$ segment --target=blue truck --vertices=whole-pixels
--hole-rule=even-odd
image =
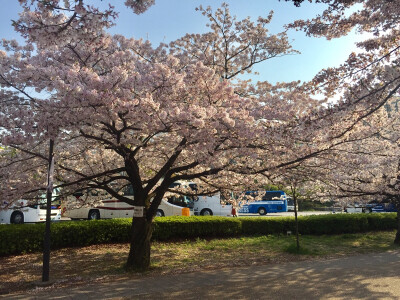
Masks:
[[[243,205],[241,205],[238,212],[242,214],[257,214],[264,215],[270,213],[287,212],[288,210],[287,196],[286,196],[285,192],[281,191],[266,191],[262,198],[262,200],[260,201],[249,202]]]
[[[397,210],[394,204],[392,203],[382,203],[375,205],[372,209],[371,208],[372,212],[397,212]]]

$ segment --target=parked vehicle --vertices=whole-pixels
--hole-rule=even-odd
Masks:
[[[232,204],[228,204],[223,200],[221,198],[221,193],[216,193],[215,195],[209,196],[176,196],[168,197],[168,202],[184,207],[188,207],[192,210],[194,215],[206,216],[210,216],[214,215],[219,216],[232,216]],[[198,188],[196,183],[192,182],[184,182],[178,181],[171,185],[171,188],[178,187],[188,188],[188,191],[192,193],[197,192]]]
[[[245,204],[240,203],[239,213],[245,214],[249,213],[250,214],[257,214],[264,215],[268,213],[287,212],[288,208],[287,196],[284,191],[266,191],[262,198],[264,200],[258,201],[248,202]],[[249,192],[245,192],[246,195]],[[252,195],[254,194],[249,194]]]
[[[135,207],[124,202],[114,199],[109,199],[105,200],[100,200],[98,204],[76,208],[72,207],[66,207],[63,216],[68,217],[72,219],[86,219],[90,220],[99,219],[124,218],[132,218],[134,213]],[[155,215],[159,217],[168,216],[179,216],[184,215],[183,208],[179,206],[175,205],[169,203],[163,199]]]
[[[63,209],[63,216],[73,219],[87,219],[91,220],[96,219],[127,218],[132,218],[137,207],[131,205],[113,198],[108,198],[108,194],[99,194],[99,192],[95,190],[90,190],[86,196],[88,198],[84,200],[83,199],[81,207],[76,207],[80,199],[85,196],[83,193],[78,193],[74,194],[75,199],[70,199],[68,204]],[[187,215],[187,209],[180,206],[169,203],[163,198],[158,208],[156,214],[157,217],[170,216],[176,216]],[[133,199],[133,194],[132,189],[128,187],[123,191],[124,195],[132,199]],[[88,202],[90,205],[84,205],[84,202]]]
[[[287,203],[288,211],[293,211],[295,210],[294,201],[291,197],[287,197]],[[298,212],[298,203],[296,206]]]
[[[392,203],[381,203],[372,208],[372,212],[397,212],[397,210],[394,204]]]
[[[360,204],[348,205],[345,207],[344,208],[344,212],[349,213],[370,213],[374,211],[374,208],[379,204],[375,203],[370,203],[366,204]]]
[[[366,204],[364,209],[364,213],[371,213],[373,208],[377,205],[379,204],[377,203],[369,203],[367,204]]]
[[[360,213],[365,212],[365,206],[356,204],[354,205],[349,205],[344,208],[344,212],[349,213]]]
[[[281,197],[285,198],[286,200],[287,196],[285,192],[280,190],[276,191],[272,191],[254,190],[249,191],[251,190],[243,192],[245,195],[254,198],[254,200],[276,200],[281,199]]]
[[[220,216],[232,216],[232,204],[221,203],[221,199],[220,192],[212,196],[197,196],[194,198],[193,209],[194,215],[209,216],[215,215]]]
[[[287,201],[287,196],[285,192],[283,191],[266,191],[263,197],[262,196],[262,200],[271,200],[286,199]]]
[[[281,199],[283,200],[278,200],[256,201],[246,204],[240,207],[239,212],[239,213],[246,214],[246,213],[253,214],[257,214],[264,215],[268,213],[288,212],[287,200],[285,199]]]
[[[45,202],[41,202],[37,204],[29,204],[29,200],[20,200],[8,208],[0,209],[0,223],[9,224],[20,224],[27,223],[46,222],[46,211],[47,206]],[[60,206],[56,205],[52,205],[51,210],[51,221],[57,221],[61,219],[61,211]],[[5,207],[8,203],[3,203]]]
[[[180,195],[182,196],[172,196],[167,198],[167,202],[171,204],[176,205],[182,207],[186,207],[190,209],[191,210],[193,210],[194,202],[193,197],[184,196]]]

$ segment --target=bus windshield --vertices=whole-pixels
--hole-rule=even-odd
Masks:
[[[168,202],[175,205],[183,207],[193,208],[194,204],[192,197],[184,196],[172,196],[167,198]]]
[[[33,205],[28,205],[28,207],[36,209],[39,207],[41,209],[45,209],[43,210],[47,209],[47,204],[31,204]],[[59,209],[60,207],[60,205],[51,205],[51,209]]]

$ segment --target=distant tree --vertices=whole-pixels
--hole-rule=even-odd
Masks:
[[[308,199],[317,199],[321,185],[319,182],[319,171],[314,168],[312,164],[309,164],[310,161],[315,162],[320,155],[318,155],[312,159],[303,160],[300,162],[279,170],[271,175],[262,174],[267,176],[268,180],[276,185],[281,186],[293,200],[294,204],[295,226],[296,246],[298,252],[300,249],[300,242],[298,218],[298,208],[299,200]]]

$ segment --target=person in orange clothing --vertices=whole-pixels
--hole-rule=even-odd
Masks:
[[[235,209],[234,205],[232,205],[232,208],[231,213],[233,217],[237,217],[236,207]]]

